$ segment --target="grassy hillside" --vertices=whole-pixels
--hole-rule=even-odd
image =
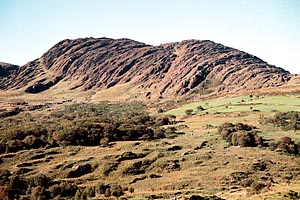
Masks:
[[[294,96],[255,96],[250,95],[246,96],[241,96],[227,97],[209,100],[205,100],[200,102],[188,104],[185,105],[167,112],[168,114],[177,115],[184,115],[186,110],[193,109],[193,114],[211,114],[219,112],[221,113],[240,112],[247,112],[253,110],[264,112],[271,112],[278,111],[282,112],[291,111],[300,111],[300,97]],[[204,108],[204,110],[200,110],[196,108],[200,106]]]
[[[7,105],[1,113],[6,113],[17,106],[22,111],[11,116],[2,115],[0,120],[1,142],[5,147],[0,155],[0,170],[1,174],[0,189],[1,198],[20,193],[23,199],[26,195],[30,200],[35,198],[82,199],[117,199],[119,195],[126,199],[169,199],[173,194],[188,199],[195,195],[216,199],[300,199],[300,167],[299,151],[287,152],[283,147],[282,137],[289,137],[295,143],[288,143],[287,150],[298,146],[300,140],[299,121],[291,124],[294,114],[284,115],[280,112],[300,111],[300,102],[298,96],[238,96],[207,100],[182,106],[164,113],[153,113],[158,106],[138,102],[132,103],[118,103],[104,102],[84,104],[67,101],[54,102],[37,106],[35,101],[17,102],[18,96],[13,96],[14,102],[10,104],[6,98],[1,99],[3,105]],[[249,146],[235,145],[223,139],[220,129],[226,123],[250,125],[257,135],[264,139],[264,144],[259,146]],[[34,137],[26,137],[27,133],[33,135],[44,143],[33,143]],[[25,191],[16,190],[19,183],[28,186]],[[249,133],[245,130],[232,130],[234,135]],[[12,149],[12,144],[21,145],[22,149]],[[275,117],[285,123],[277,124]],[[16,136],[20,138],[11,138],[14,143],[6,138]],[[147,114],[148,109],[152,111],[151,115]],[[23,133],[22,138],[16,133]],[[40,180],[48,180],[47,184]]]

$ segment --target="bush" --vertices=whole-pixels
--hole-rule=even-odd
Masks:
[[[232,145],[236,146],[247,147],[253,147],[257,146],[257,144],[255,138],[255,133],[249,132],[236,132],[232,134],[232,136],[231,141]]]
[[[105,137],[101,139],[100,142],[100,146],[104,147],[108,147],[109,145],[109,138]]]
[[[95,189],[96,193],[99,194],[105,194],[106,189],[110,187],[102,183],[98,183],[98,184]]]
[[[9,152],[14,152],[26,149],[39,148],[47,145],[56,146],[78,145],[91,146],[99,145],[108,146],[108,142],[126,140],[150,140],[158,138],[165,137],[161,131],[157,131],[154,137],[154,130],[158,130],[160,126],[170,124],[170,119],[176,119],[171,116],[164,116],[154,117],[145,112],[145,106],[141,103],[136,103],[108,104],[106,102],[98,104],[75,104],[68,106],[61,110],[45,115],[33,115],[29,113],[21,113],[8,119],[4,118],[0,119],[0,126],[5,128],[1,130],[0,141],[0,153]]]
[[[204,111],[205,110],[202,106],[198,106],[197,109],[199,111]]]
[[[87,196],[83,195],[83,193],[82,189],[78,189],[76,192],[75,196],[75,200],[80,200],[87,199]]]
[[[186,111],[185,109],[185,113],[187,116],[191,116],[193,113],[193,109],[187,109]]]
[[[262,183],[257,181],[253,181],[250,187],[251,189],[251,193],[258,194],[260,193],[263,188],[265,188],[265,185]]]
[[[50,184],[51,180],[50,178],[43,174],[39,174],[37,175],[32,177],[27,180],[28,186],[31,187],[35,187],[40,186],[46,188],[48,188],[49,184]]]
[[[166,137],[165,134],[165,129],[161,128],[158,128],[154,130],[154,138],[158,138],[157,139],[161,138],[165,138]]]
[[[26,144],[23,142],[19,140],[11,140],[7,142],[6,145],[6,152],[8,153],[12,152],[15,152],[26,149]]]
[[[277,149],[283,152],[289,153],[292,154],[299,154],[299,148],[298,144],[297,144],[289,137],[282,137],[277,143]]]
[[[26,191],[28,186],[27,185],[26,180],[18,175],[14,175],[16,176],[11,176],[10,179],[9,185],[10,189],[9,189],[13,194],[16,199],[18,199],[19,196],[23,194],[25,194]]]
[[[130,193],[134,193],[134,188],[132,187],[130,187],[129,190]]]
[[[278,145],[276,144],[278,143],[273,142],[269,142],[269,148],[271,151],[275,151],[276,150]]]
[[[157,111],[157,113],[163,113],[165,111],[161,108],[158,108]]]
[[[82,195],[85,197],[89,197],[90,198],[95,196],[95,187],[87,187],[83,190]]]
[[[9,184],[3,184],[5,185],[0,185],[0,199],[6,200],[15,199],[15,195],[14,191],[10,186]]]
[[[105,197],[110,197],[111,196],[111,192],[110,188],[107,188],[104,194]]]
[[[78,189],[76,185],[71,183],[63,182],[60,185],[61,193],[62,195],[60,196],[74,196],[76,194],[76,190]]]
[[[56,197],[60,195],[61,193],[61,189],[59,184],[55,184],[51,186],[50,185],[49,190],[51,197],[55,198]]]
[[[10,178],[11,174],[9,170],[1,169],[0,167],[0,185],[4,185],[5,182],[6,184],[9,180],[9,176]]]
[[[48,199],[47,196],[47,194],[44,187],[38,186],[37,187],[33,187],[31,190],[31,198],[29,199],[36,200],[42,200],[46,199],[44,200]]]
[[[288,112],[279,112],[272,118],[264,118],[262,121],[262,123],[270,123],[274,125],[275,126],[279,127],[283,130],[292,130],[297,131],[295,130],[300,130],[300,112],[294,111],[290,111]]]
[[[76,192],[78,188],[75,184],[70,183],[66,182],[61,182],[60,184],[56,184],[51,186],[49,189],[50,192],[52,197],[60,196],[65,197],[71,196],[75,196]]]
[[[33,149],[39,148],[46,145],[46,144],[47,143],[33,135],[30,135],[26,136],[23,140],[23,141],[26,145],[27,149],[30,149],[35,148]]]
[[[161,126],[170,124],[170,121],[168,117],[160,117],[155,120],[155,125],[157,126]]]
[[[111,187],[111,195],[118,198],[119,197],[123,195],[124,193],[122,187],[119,185],[114,185],[112,186]]]
[[[240,123],[235,124],[229,123],[225,123],[218,127],[218,131],[221,136],[223,140],[225,140],[230,144],[235,146],[248,147],[264,146],[264,141],[262,137],[257,135],[257,131],[253,130],[255,127]]]

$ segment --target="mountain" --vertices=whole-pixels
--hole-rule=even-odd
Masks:
[[[137,91],[142,95],[149,98],[169,96],[180,96],[188,94],[202,94],[215,92],[219,93],[233,91],[250,90],[268,87],[276,87],[284,84],[290,79],[291,75],[288,71],[274,66],[250,54],[207,40],[190,40],[153,46],[128,39],[92,38],[82,38],[73,40],[66,39],[58,43],[39,58],[21,67],[0,63],[0,90],[15,90],[19,89],[29,93],[39,93],[50,89],[54,85],[68,82],[68,89],[72,90],[76,89],[84,91],[105,89],[125,84]]]

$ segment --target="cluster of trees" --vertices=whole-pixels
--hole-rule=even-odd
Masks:
[[[291,111],[287,112],[280,112],[276,113],[274,117],[270,118],[266,118],[261,120],[261,123],[269,123],[281,128],[284,130],[293,130],[295,131],[300,130],[300,112],[294,111]]]
[[[135,105],[127,104],[118,105],[105,103],[97,105],[91,104],[77,104],[69,106],[62,110],[43,116],[37,116],[26,113],[21,116],[16,116],[0,120],[0,153],[7,152],[14,152],[25,149],[39,148],[47,145],[51,147],[53,146],[76,145],[92,146],[97,145],[107,146],[112,141],[145,140],[150,140],[165,137],[165,130],[161,126],[169,124],[175,118],[166,116],[150,116],[140,104]]]
[[[222,139],[226,140],[230,145],[245,147],[251,147],[262,146],[264,145],[264,141],[262,137],[257,134],[258,132],[254,126],[252,126],[245,124],[239,123],[235,124],[231,123],[224,123],[218,127],[218,133],[221,135]]]
[[[294,141],[289,137],[285,136],[286,137],[283,137],[279,140],[276,142],[274,142],[270,143],[270,149],[282,152],[291,154],[298,155],[300,151],[300,142],[297,143]]]
[[[134,192],[134,188],[129,188],[123,187],[117,184],[104,184],[101,182],[94,186],[78,187],[76,184],[63,181],[55,181],[43,174],[36,175],[26,178],[19,175],[15,175],[11,174],[8,170],[4,170],[0,169],[0,199],[21,199],[26,200],[33,199],[37,199],[41,200],[46,199],[75,199],[87,199],[93,197],[97,195],[103,195],[106,197],[114,196],[115,197],[119,197],[123,195],[125,191]]]
[[[255,127],[250,125],[239,123],[235,124],[231,123],[224,123],[218,127],[218,132],[224,140],[228,142],[229,144],[234,146],[249,147],[258,147],[256,146],[264,147],[269,147],[270,150],[275,151],[291,154],[295,155],[299,155],[300,151],[300,142],[297,143],[294,141],[289,137],[285,136],[281,138],[276,142],[270,141],[272,142],[266,143],[266,142],[262,137],[257,134],[258,132]]]

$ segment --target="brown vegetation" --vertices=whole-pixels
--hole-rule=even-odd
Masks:
[[[229,123],[224,123],[224,124],[218,127],[218,131],[222,138],[222,139],[226,140],[229,144],[236,146],[247,147],[251,147],[262,146],[264,145],[262,137],[258,136],[255,127],[240,123],[235,124]]]

